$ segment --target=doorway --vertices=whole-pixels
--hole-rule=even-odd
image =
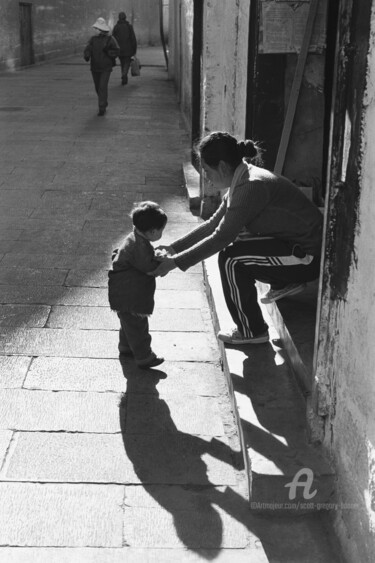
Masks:
[[[20,2],[19,5],[20,37],[20,66],[28,66],[34,64],[33,36],[32,19],[32,4],[28,3]]]
[[[201,133],[201,85],[202,63],[203,22],[203,4],[201,0],[194,0],[194,7],[193,32],[192,72],[192,121],[191,128],[192,156],[192,163],[196,165],[195,158],[194,144],[199,140]]]
[[[259,142],[264,152],[262,156],[264,166],[272,171],[275,163],[284,121],[284,108],[285,104],[284,93],[285,88],[284,79],[286,64],[286,56],[282,54],[259,54],[260,19],[260,4],[257,0],[250,3],[249,33],[248,54],[246,123],[245,135],[247,139],[252,139]]]

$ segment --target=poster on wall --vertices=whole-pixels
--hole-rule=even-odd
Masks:
[[[259,54],[276,53],[299,53],[302,43],[310,6],[310,0],[300,0],[296,1],[288,0],[260,0],[260,23]],[[326,44],[326,13],[327,5],[326,0],[320,0],[314,24],[313,32],[309,49],[309,52],[321,53],[324,49]]]

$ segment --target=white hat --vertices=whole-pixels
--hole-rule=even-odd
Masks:
[[[109,32],[110,30],[104,18],[100,17],[99,17],[93,25],[92,27],[102,31]]]

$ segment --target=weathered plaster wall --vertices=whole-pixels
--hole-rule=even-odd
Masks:
[[[206,0],[204,4],[203,17],[202,83],[201,111],[202,121],[201,137],[214,130],[226,130],[242,138],[245,134],[246,118],[247,74],[249,11],[249,0],[238,0],[231,2],[224,0]],[[194,0],[177,0],[170,4],[170,19],[169,38],[170,54],[169,75],[176,83],[183,117],[188,128],[191,128],[192,114],[192,66],[193,42]],[[217,191],[206,185],[202,187],[202,196],[208,200],[212,197],[212,206],[208,203],[204,215],[210,214],[217,206]]]
[[[72,54],[81,48],[90,36],[92,32],[91,26],[98,16],[102,16],[109,22],[110,26],[116,23],[119,11],[126,11],[129,21],[133,24],[137,38],[140,44],[160,44],[159,21],[159,5],[158,0],[106,0],[76,0],[72,2],[68,0],[49,0],[45,2],[41,0],[32,1],[32,10],[35,63],[60,55]],[[18,67],[20,63],[20,44],[19,3],[12,0],[3,0],[0,4],[0,70],[11,70]]]
[[[203,125],[202,134],[222,128],[243,138],[245,130],[247,70],[249,2],[245,0],[229,3],[224,0],[206,0],[204,7],[202,70],[202,109]],[[193,0],[182,0],[171,4],[169,37],[170,35],[170,63],[169,74],[179,85],[181,108],[187,123],[191,123],[191,110],[192,104],[191,95],[194,4]]]
[[[180,72],[181,83],[180,96],[181,109],[186,123],[189,128],[191,127],[192,115],[192,64],[193,42],[193,29],[194,7],[193,0],[184,0],[181,3],[181,21],[180,25],[181,41]]]
[[[350,561],[373,562],[375,558],[375,381],[374,373],[375,359],[375,347],[373,341],[375,326],[375,223],[374,219],[375,201],[375,20],[375,0],[372,13],[370,44],[368,59],[367,84],[363,107],[361,138],[361,157],[359,163],[360,185],[359,218],[354,244],[356,258],[351,267],[346,298],[331,304],[330,318],[325,329],[330,336],[330,357],[320,358],[325,361],[325,369],[322,363],[318,364],[318,385],[321,389],[320,412],[327,415],[326,423],[325,446],[331,453],[336,467],[338,502],[345,505],[334,514],[336,528]],[[327,408],[323,402],[327,398]],[[348,503],[353,509],[347,508]]]
[[[222,129],[243,137],[245,130],[246,108],[247,63],[248,51],[248,32],[249,2],[242,0],[232,3],[222,0],[207,0],[204,13],[204,50],[203,55],[204,91],[203,125],[204,133]]]
[[[204,11],[203,74],[204,78],[202,115],[203,121],[202,135],[217,130],[225,130],[241,138],[245,137],[246,115],[248,40],[249,14],[249,2],[244,0],[238,0],[234,3],[223,0],[207,0]],[[206,182],[202,184],[202,197],[206,199],[206,209],[202,213],[203,217],[210,215],[217,206],[220,197],[216,189]]]

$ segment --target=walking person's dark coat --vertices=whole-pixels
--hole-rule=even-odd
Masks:
[[[121,65],[121,77],[123,86],[128,83],[128,73],[131,62],[131,58],[135,56],[137,49],[137,42],[133,27],[127,20],[125,12],[120,12],[118,21],[113,30],[113,35],[116,39],[119,45],[120,51],[119,57]]]
[[[91,37],[84,51],[84,59],[90,62],[90,67],[93,78],[95,89],[98,96],[98,103],[99,107],[98,116],[104,116],[108,104],[108,84],[113,65],[114,58],[119,55],[119,47],[115,38],[109,34],[110,29],[103,18],[98,18],[93,26],[100,34]]]

